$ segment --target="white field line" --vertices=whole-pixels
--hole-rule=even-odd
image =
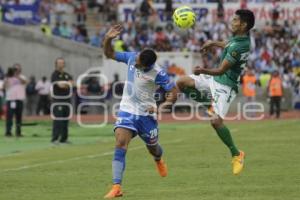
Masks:
[[[18,156],[24,154],[19,152],[17,153],[16,153],[5,155],[0,155],[0,158],[4,158]]]
[[[20,171],[24,170],[29,169],[46,166],[58,164],[74,161],[85,159],[91,159],[100,157],[104,157],[109,155],[113,155],[114,151],[108,151],[110,152],[106,152],[99,154],[93,154],[84,156],[80,156],[66,159],[47,162],[30,165],[26,165],[19,167],[15,168],[7,169],[0,171],[0,173],[10,172],[11,171]],[[136,146],[138,147],[133,147],[128,149],[128,151],[131,151],[138,150],[146,147],[144,146]],[[161,144],[164,145],[178,143],[182,141],[183,140],[175,140],[173,141],[168,142]]]

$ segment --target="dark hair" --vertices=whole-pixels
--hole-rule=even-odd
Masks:
[[[14,76],[16,72],[16,68],[14,67],[9,67],[7,71],[7,72],[6,76],[9,77],[13,77]]]
[[[247,32],[252,28],[254,27],[255,21],[255,17],[253,12],[247,9],[240,9],[236,11],[235,14],[239,16],[241,21],[247,23]]]
[[[153,51],[155,50],[150,49],[146,49],[142,51],[139,56],[140,61],[143,66],[150,67],[156,62],[157,56],[155,52]]]

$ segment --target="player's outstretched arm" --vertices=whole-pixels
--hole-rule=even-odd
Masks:
[[[179,92],[179,90],[176,86],[168,92],[166,94],[166,98],[165,102],[164,102],[159,106],[158,110],[159,114],[160,112],[164,112],[169,111],[170,107],[177,101],[177,95]]]
[[[214,41],[208,40],[202,47],[200,50],[200,52],[205,53],[211,48],[213,47],[217,47],[222,48],[224,49],[227,43],[226,41]]]
[[[169,112],[172,106],[177,100],[177,94],[179,93],[179,89],[175,87],[174,88],[170,90],[170,91],[166,93],[166,99],[157,109],[153,106],[150,106],[146,111],[151,114],[154,113],[158,113]]]
[[[213,45],[220,48],[224,49],[226,47],[227,43],[227,41],[213,41]]]
[[[111,43],[113,39],[117,37],[121,33],[123,29],[121,25],[120,24],[112,26],[109,30],[105,35],[103,43],[104,49],[104,53],[106,57],[111,59],[115,59],[115,53],[113,47]]]
[[[210,69],[206,68],[200,67],[199,66],[195,67],[195,72],[198,74],[205,74],[215,76],[221,75],[225,73],[231,66],[232,65],[229,61],[225,59],[218,68],[208,68]]]

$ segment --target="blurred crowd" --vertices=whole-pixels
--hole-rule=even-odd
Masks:
[[[48,36],[56,36],[72,40],[77,42],[89,44],[95,47],[100,47],[104,34],[111,24],[117,23],[118,19],[118,5],[121,3],[135,3],[136,7],[135,10],[136,20],[135,24],[129,23],[124,24],[125,28],[122,39],[126,39],[125,49],[139,49],[146,45],[154,48],[160,51],[195,51],[199,50],[199,45],[204,40],[208,38],[225,38],[229,34],[225,33],[221,36],[217,35],[225,29],[227,25],[218,22],[208,23],[208,19],[204,16],[194,29],[188,32],[181,32],[172,26],[171,16],[174,9],[174,3],[204,3],[217,2],[222,13],[223,3],[230,2],[239,2],[242,6],[252,2],[276,2],[279,0],[163,0],[72,0],[0,0],[1,3],[18,4],[29,4],[36,1],[40,1],[39,8],[39,16],[41,20],[40,30]],[[165,12],[166,18],[170,21],[166,24],[157,24],[158,18],[156,11],[153,7],[153,3],[161,3],[165,4]],[[87,22],[89,15],[93,16],[91,22]],[[295,2],[292,0],[284,0],[284,2]],[[213,35],[208,35],[207,32],[215,33]]]
[[[41,0],[39,11],[42,21],[40,28],[47,36],[56,36],[91,45],[98,48],[102,48],[102,42],[105,34],[112,24],[117,23],[117,7],[119,3],[135,3],[136,7],[137,17],[135,22],[123,23],[124,29],[119,39],[114,41],[114,47],[116,51],[139,51],[145,47],[149,47],[161,52],[167,51],[178,52],[190,51],[191,52],[199,52],[202,45],[208,40],[226,40],[230,35],[230,28],[228,23],[223,20],[222,10],[223,8],[222,3],[227,2],[245,2],[247,1],[229,0],[181,0],[173,1],[167,0],[163,1],[159,0],[91,0],[87,1],[73,0]],[[292,21],[278,22],[278,12],[275,8],[272,13],[272,21],[267,22],[262,28],[255,29],[251,34],[252,49],[248,65],[248,67],[256,77],[257,80],[261,80],[261,86],[266,87],[267,85],[266,77],[270,77],[273,72],[278,71],[282,79],[284,88],[291,91],[295,98],[300,100],[300,24],[296,21]],[[196,24],[194,28],[189,30],[178,30],[173,24],[170,16],[173,11],[173,3],[204,3],[207,2],[217,2],[219,19],[211,23],[208,19],[208,16],[203,16],[200,22]],[[221,50],[215,49],[208,54],[202,57],[204,66],[215,66],[219,61]],[[169,21],[164,24],[157,23],[157,19],[156,12],[151,3],[165,3],[165,13],[166,17]],[[87,24],[87,15],[90,10],[98,15],[104,23],[99,24],[91,31]],[[34,0],[16,0],[14,1],[5,1],[11,3],[29,3]],[[86,88],[97,90],[101,93],[105,87],[95,87],[91,85]],[[71,13],[75,16],[74,21],[70,22],[64,19]],[[246,2],[274,2],[274,0],[249,0]],[[38,92],[36,86],[32,86],[32,93],[36,95]],[[50,18],[55,20],[54,26],[48,22]],[[35,83],[34,78],[30,78],[29,83]],[[34,113],[39,114],[43,107],[39,112],[36,107]],[[29,88],[26,95],[30,95]],[[295,2],[292,0],[284,2]],[[90,80],[90,84],[94,82]]]

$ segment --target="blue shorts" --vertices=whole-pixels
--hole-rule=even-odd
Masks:
[[[158,140],[158,124],[156,120],[151,116],[145,116],[135,115],[127,112],[121,111],[119,111],[117,120],[115,124],[114,131],[118,128],[123,128],[131,130],[133,133],[133,138],[137,135],[139,135],[144,142],[148,145],[153,145],[157,144]]]

